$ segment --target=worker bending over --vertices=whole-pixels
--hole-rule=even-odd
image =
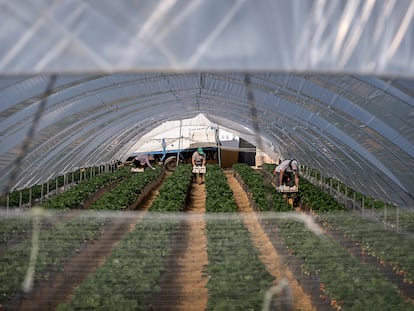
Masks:
[[[286,160],[282,161],[278,166],[277,165],[274,171],[274,175],[276,176],[276,185],[278,188],[283,185],[293,186],[293,182],[291,181],[292,175],[293,173],[294,177],[294,183],[299,190],[299,165],[297,160],[296,159],[292,159],[290,160]]]
[[[134,159],[133,164],[134,162],[134,166],[143,169],[145,169],[146,166],[152,169],[156,169],[150,164],[150,160],[153,160],[153,158],[147,154],[138,154]]]

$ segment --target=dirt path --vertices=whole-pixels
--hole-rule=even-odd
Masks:
[[[192,184],[191,195],[183,220],[173,240],[173,252],[167,265],[167,274],[163,279],[161,285],[161,293],[156,297],[157,301],[154,304],[154,310],[192,310],[197,311],[206,309],[208,299],[207,280],[203,275],[204,266],[208,265],[208,260],[206,248],[207,240],[205,233],[205,224],[204,219],[206,194],[205,193],[205,185]]]
[[[142,202],[138,209],[143,213],[130,212],[122,212],[119,217],[115,218],[111,224],[106,228],[98,240],[89,243],[77,254],[72,257],[65,265],[62,272],[55,274],[51,280],[37,285],[33,291],[23,296],[19,299],[6,306],[6,310],[54,310],[60,302],[69,302],[72,297],[77,286],[82,283],[88,274],[91,273],[104,262],[106,258],[113,250],[126,233],[134,229],[135,225],[141,221],[145,212],[151,205],[157,195],[162,182],[161,182],[153,188]]]
[[[251,206],[247,195],[233,174],[233,171],[225,171],[225,172],[229,185],[233,192],[236,203],[244,221],[245,226],[249,230],[253,243],[261,252],[260,258],[265,265],[270,274],[276,278],[275,285],[277,285],[284,277],[288,280],[294,300],[294,310],[317,310],[312,304],[310,296],[305,294],[290,270],[290,269],[282,266],[281,261],[276,251],[265,232],[263,231]]]

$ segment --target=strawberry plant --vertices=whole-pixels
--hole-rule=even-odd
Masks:
[[[206,201],[206,212],[237,212],[237,206],[235,202],[233,197],[233,193],[228,184],[227,179],[224,174],[221,168],[217,165],[207,164],[206,183],[206,190],[207,194]]]
[[[68,259],[88,241],[93,240],[102,233],[103,227],[107,224],[107,220],[100,218],[87,218],[81,215],[59,226],[55,227],[50,230],[43,230],[39,236],[39,250],[36,263],[34,277],[35,281],[46,280],[50,277],[53,272],[61,270],[65,261]],[[32,242],[30,238],[15,245],[7,250],[0,258],[0,274],[2,282],[0,282],[0,303],[4,303],[12,299],[19,291],[28,268]],[[34,218],[33,221],[38,221]]]
[[[125,236],[107,259],[104,264],[97,269],[95,273],[89,275],[81,285],[76,290],[74,297],[69,304],[62,304],[56,309],[61,311],[72,310],[149,310],[153,296],[160,292],[158,281],[165,265],[166,259],[171,250],[171,237],[177,225],[176,221],[158,221],[145,216],[143,221],[131,232]]]
[[[163,167],[158,166],[153,170],[148,169],[141,173],[132,174],[129,178],[122,180],[115,188],[108,192],[95,202],[89,209],[112,210],[125,210],[135,201],[137,197],[151,182],[156,180],[160,175],[163,171]]]
[[[173,173],[163,184],[159,190],[159,194],[154,201],[150,208],[151,211],[170,211],[178,212],[182,210],[185,204],[187,198],[188,192],[189,187],[192,179],[192,167],[188,164],[184,164],[176,167],[175,171]]]
[[[207,310],[260,310],[262,306],[265,291],[271,286],[274,279],[267,271],[258,257],[258,250],[253,247],[247,230],[244,226],[241,218],[228,220],[210,219],[207,222],[207,231],[208,243],[207,247],[209,263],[205,270],[209,280],[207,286],[209,293],[209,297]]]
[[[249,166],[245,164],[235,164],[233,167],[234,171],[241,176],[241,178],[248,188],[252,196],[257,207],[262,211],[267,211],[276,209],[278,211],[285,211],[292,210],[292,207],[284,200],[282,195],[276,191],[274,187],[264,178],[262,174],[256,172]]]

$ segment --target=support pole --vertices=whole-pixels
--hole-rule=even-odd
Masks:
[[[182,120],[180,120],[180,124],[179,137],[179,141],[177,153],[176,165],[178,166],[179,162],[180,154],[181,144],[182,128]]]

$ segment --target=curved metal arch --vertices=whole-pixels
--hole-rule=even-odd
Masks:
[[[410,183],[393,173],[381,162],[383,158],[377,159],[352,134],[357,132],[368,136],[367,129],[356,125],[362,122],[355,120],[355,110],[350,114],[346,108],[356,107],[357,111],[361,106],[348,100],[340,102],[348,90],[340,85],[335,88],[338,93],[315,84],[306,75],[251,73],[251,88],[255,101],[254,106],[248,101],[244,73],[210,73],[164,74],[148,74],[92,75],[57,79],[57,86],[48,100],[43,118],[44,122],[39,129],[32,149],[23,161],[26,167],[41,167],[52,161],[41,179],[28,169],[22,172],[19,185],[27,185],[83,165],[79,163],[92,165],[124,156],[135,141],[154,126],[165,121],[194,116],[201,112],[211,116],[223,117],[234,123],[241,123],[253,130],[252,135],[246,134],[250,139],[265,139],[275,144],[285,156],[308,156],[306,162],[315,164],[326,170],[333,170],[350,185],[367,184],[371,175],[376,177],[376,186],[367,192],[390,200],[390,194],[381,193],[382,189],[391,189],[401,192],[391,197],[394,202],[408,202],[405,193],[411,189]],[[21,109],[12,114],[10,109],[0,125],[19,143],[28,126],[23,123],[30,121],[29,112],[34,112],[43,93],[39,91],[21,103]],[[370,172],[369,177],[349,176],[347,164],[359,170],[363,161]],[[8,135],[3,135],[0,139],[2,150],[8,153],[7,160],[11,157],[12,145],[5,148]],[[336,155],[337,159],[323,158],[327,153]],[[337,108],[326,111],[336,101]],[[170,113],[163,112],[163,107],[169,107]],[[288,136],[293,145],[284,141]],[[2,170],[3,176],[7,176],[7,170]],[[386,186],[391,179],[394,185]],[[65,145],[53,146],[59,142]],[[330,77],[322,77],[325,82]],[[318,150],[324,147],[325,153]],[[6,124],[15,125],[7,128]],[[53,153],[42,156],[46,152]]]

